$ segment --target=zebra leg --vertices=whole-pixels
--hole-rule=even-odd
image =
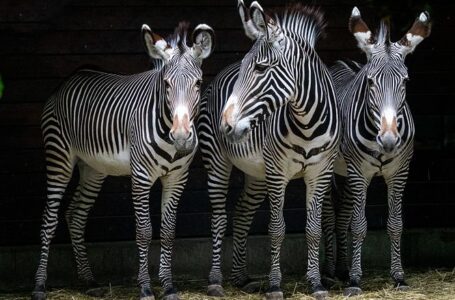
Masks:
[[[369,181],[361,175],[353,172],[349,173],[346,182],[346,190],[348,193],[346,197],[350,198],[353,203],[353,208],[351,230],[352,234],[353,246],[352,262],[351,269],[349,273],[350,280],[349,285],[344,291],[344,296],[352,296],[361,294],[362,291],[360,287],[360,283],[362,274],[361,263],[361,248],[367,232],[367,221],[365,215],[366,194],[369,183]]]
[[[101,297],[108,291],[104,288],[101,288],[94,278],[88,261],[84,238],[87,219],[90,211],[100,191],[106,175],[98,172],[82,162],[79,162],[80,180],[77,190],[71,202],[67,211],[66,216],[76,262],[78,275],[81,280],[85,282],[89,289],[85,292],[89,295]]]
[[[161,228],[160,232],[161,246],[160,263],[159,276],[162,287],[164,291],[164,300],[178,300],[177,292],[173,285],[172,276],[171,259],[172,261],[172,252],[175,235],[176,217],[178,204],[188,178],[188,172],[186,172],[182,175],[177,177],[175,176],[167,176],[161,178],[162,186],[161,220]]]
[[[387,229],[391,242],[391,268],[390,273],[395,283],[395,288],[402,290],[406,290],[410,288],[404,279],[404,273],[401,261],[401,237],[403,228],[402,215],[402,198],[408,174],[408,168],[407,167],[400,173],[396,174],[391,178],[386,179],[388,190],[388,201],[389,213],[387,225]]]
[[[307,214],[306,231],[306,235],[308,251],[308,264],[307,277],[312,289],[312,296],[318,299],[325,299],[328,293],[322,284],[319,266],[319,247],[322,234],[321,219],[323,202],[325,197],[330,194],[330,188],[332,173],[331,168],[327,170],[324,164],[320,163],[319,165],[309,166],[305,172],[306,194],[306,210]]]
[[[336,230],[336,267],[335,276],[339,279],[343,281],[348,281],[349,279],[348,256],[347,252],[348,232],[352,216],[353,205],[353,201],[352,197],[347,197],[349,194],[349,186],[345,183],[343,187],[341,198],[337,206],[335,232]]]
[[[264,181],[245,175],[245,180],[244,189],[240,198],[235,207],[235,214],[233,222],[233,265],[231,275],[233,283],[247,293],[252,293],[257,292],[260,288],[260,282],[256,282],[250,279],[247,273],[247,265],[246,261],[247,257],[247,237],[255,213],[265,198],[267,190],[267,187]]]
[[[331,198],[331,187],[329,184],[328,191],[324,197],[323,201],[322,212],[322,228],[324,236],[325,250],[325,258],[324,275],[323,279],[324,283],[324,286],[329,287],[334,284],[335,270],[335,253],[334,244],[335,226],[336,220],[334,206],[333,202]]]
[[[72,174],[75,162],[75,158],[68,151],[69,147],[61,140],[53,141],[49,144],[49,137],[45,136],[47,187],[47,199],[43,215],[43,222],[41,230],[41,251],[39,264],[35,278],[35,287],[32,293],[32,300],[42,300],[46,298],[45,288],[45,284],[47,277],[47,267],[50,243],[55,234],[58,222],[58,212],[62,198]]]
[[[149,272],[148,269],[148,258],[149,246],[152,239],[152,227],[150,218],[149,203],[149,195],[150,189],[155,179],[151,180],[149,174],[135,174],[133,165],[132,186],[132,196],[135,215],[136,231],[136,242],[139,254],[139,263],[138,282],[140,289],[140,300],[154,300],[155,298],[151,289]]]
[[[222,282],[223,278],[221,269],[222,243],[225,233],[227,225],[226,200],[227,193],[228,191],[229,179],[232,168],[232,164],[226,160],[219,159],[217,163],[213,162],[208,170],[208,193],[212,209],[211,225],[212,237],[212,264],[209,276],[209,283],[207,293],[210,296],[214,296],[221,297],[225,295],[222,287]]]
[[[280,268],[280,254],[281,246],[285,236],[285,224],[283,214],[283,210],[285,191],[288,181],[287,179],[280,175],[275,174],[271,175],[267,174],[267,190],[269,199],[271,215],[269,226],[269,235],[271,239],[271,270],[269,276],[269,289],[266,295],[266,300],[277,300],[284,299],[283,294],[280,287],[281,285],[282,276]]]

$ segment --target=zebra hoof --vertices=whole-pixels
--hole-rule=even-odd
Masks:
[[[259,292],[261,288],[261,282],[252,280],[251,278],[247,278],[247,279],[242,282],[242,283],[234,285],[237,287],[242,291],[250,294]]]
[[[105,287],[94,287],[96,288],[91,288],[85,291],[85,294],[92,297],[101,297],[105,296],[108,292],[108,289]]]
[[[399,291],[406,291],[410,290],[410,286],[404,281],[399,281],[395,283],[394,288]]]
[[[210,284],[209,286],[208,284],[207,294],[208,296],[217,297],[223,297],[225,296],[224,291],[222,286],[218,284]]]
[[[267,292],[265,295],[265,299],[268,300],[282,300],[284,299],[283,292],[281,291],[274,291],[272,292]]]
[[[360,287],[351,286],[346,288],[345,288],[343,292],[343,295],[346,297],[356,296],[362,294],[362,291]]]
[[[32,295],[31,299],[34,300],[45,300],[46,298],[46,293],[42,291],[34,291],[33,293],[32,291]]]
[[[146,287],[142,287],[140,293],[140,300],[155,300],[153,293],[150,288]]]
[[[315,299],[319,300],[323,300],[327,299],[328,293],[324,286],[320,284],[318,284],[313,287],[313,291],[312,295]]]
[[[317,300],[326,300],[328,297],[328,292],[326,291],[317,291],[312,293],[312,297],[313,297]]]
[[[180,299],[176,293],[173,294],[165,295],[164,295],[162,299],[163,300],[180,300]]]

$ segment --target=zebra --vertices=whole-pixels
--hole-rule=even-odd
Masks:
[[[390,42],[388,25],[382,20],[378,34],[374,36],[361,17],[359,9],[354,7],[350,16],[349,29],[356,39],[359,47],[367,55],[367,63],[363,65],[352,61],[346,62],[338,61],[330,70],[334,80],[337,97],[342,117],[342,135],[339,155],[335,163],[335,172],[346,177],[341,203],[338,208],[336,217],[337,259],[335,268],[333,245],[332,244],[335,227],[334,209],[325,200],[323,210],[324,234],[327,238],[327,271],[330,277],[336,275],[342,279],[349,279],[349,285],[344,292],[345,296],[361,294],[360,282],[362,274],[361,265],[361,247],[367,231],[367,222],[365,216],[365,205],[368,185],[374,176],[382,176],[387,184],[389,214],[386,228],[391,241],[391,266],[390,273],[396,288],[403,289],[408,288],[401,263],[400,242],[402,231],[402,197],[408,175],[409,165],[413,152],[414,124],[410,109],[406,101],[406,83],[409,77],[405,63],[405,59],[423,39],[429,36],[431,29],[429,14],[425,11],[420,14],[408,32],[397,42]],[[353,242],[352,264],[349,273],[347,266],[347,233],[350,222]]]
[[[41,253],[32,300],[45,299],[45,287],[50,242],[55,233],[58,221],[58,209],[76,163],[80,172],[80,182],[67,214],[68,224],[77,263],[78,275],[91,286],[96,284],[87,259],[84,243],[84,232],[88,214],[95,201],[106,175],[131,176],[133,202],[136,226],[136,241],[139,252],[139,267],[138,280],[141,300],[153,300],[154,296],[151,289],[148,268],[148,251],[152,236],[149,206],[149,190],[158,177],[162,184],[161,221],[161,244],[159,278],[164,291],[164,299],[178,299],[172,280],[171,267],[171,257],[176,221],[176,213],[178,202],[188,178],[188,168],[197,150],[198,140],[193,122],[198,113],[202,78],[201,64],[212,52],[215,37],[213,29],[205,24],[197,25],[192,34],[193,46],[187,46],[188,23],[182,21],[169,38],[163,39],[145,24],[141,27],[144,43],[149,55],[155,62],[155,68],[142,73],[130,75],[120,75],[88,70],[77,71],[46,102],[42,116],[42,127],[46,160],[47,186],[47,200],[44,212],[41,233]]]
[[[226,199],[230,174],[234,165],[245,174],[244,190],[235,207],[233,231],[233,264],[231,278],[234,285],[250,292],[258,288],[258,284],[248,277],[246,263],[246,239],[255,212],[268,194],[271,212],[269,231],[271,239],[271,268],[266,299],[283,299],[281,288],[280,249],[285,233],[283,214],[284,193],[288,182],[294,178],[304,178],[307,187],[306,192],[307,221],[306,230],[308,245],[308,268],[307,275],[314,297],[324,298],[328,293],[321,283],[318,253],[321,234],[321,210],[323,196],[328,192],[339,139],[339,117],[333,84],[329,71],[319,58],[314,47],[325,26],[322,11],[298,3],[290,5],[281,13],[276,13],[273,18],[265,13],[259,3],[253,2],[249,9],[239,0],[238,7],[246,35],[255,42],[243,60],[225,68],[204,91],[201,102],[201,111],[198,121],[198,131],[204,165],[208,172],[208,191],[212,209],[212,265],[209,277],[208,294],[212,296],[223,296],[221,264],[221,247],[227,224]]]

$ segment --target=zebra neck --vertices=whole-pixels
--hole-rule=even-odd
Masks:
[[[159,72],[147,100],[147,118],[149,127],[154,127],[158,133],[160,137],[165,138],[169,133],[172,123],[170,108],[166,99],[166,92],[162,76],[162,72]]]
[[[363,137],[374,141],[376,140],[376,136],[379,129],[375,127],[374,116],[368,105],[368,95],[363,87],[362,89],[365,92],[363,92],[360,99],[363,99],[359,103],[358,109],[358,113],[353,114],[358,116],[354,118],[356,121],[356,126]],[[356,108],[356,105],[352,106]]]

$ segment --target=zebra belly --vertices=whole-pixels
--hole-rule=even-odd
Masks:
[[[93,154],[79,153],[75,154],[88,165],[99,172],[108,175],[119,176],[131,175],[130,153],[129,148],[128,150],[123,150],[118,153],[99,153]]]

